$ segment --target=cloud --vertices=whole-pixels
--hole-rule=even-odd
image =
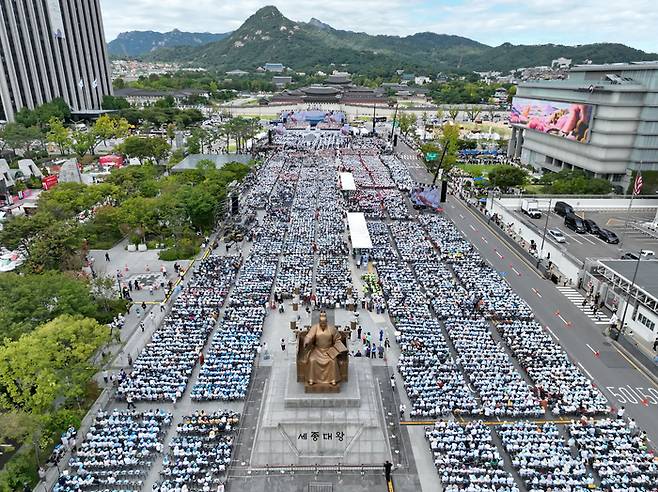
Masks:
[[[658,23],[658,4],[653,0],[626,0],[621,3],[608,0],[488,0],[326,0],[321,3],[296,0],[280,0],[275,4],[283,14],[295,21],[307,21],[313,16],[339,29],[367,32],[371,34],[389,34],[406,35],[424,31],[461,35],[492,45],[510,42],[517,44],[553,43],[558,44],[582,44],[596,42],[618,42],[649,51],[658,52],[658,39],[655,35],[655,27]],[[175,28],[187,31],[225,32],[236,29],[257,9],[274,2],[258,0],[242,0],[238,2],[218,2],[214,0],[102,0],[106,38],[111,41],[120,32],[131,30],[148,30],[167,31]]]

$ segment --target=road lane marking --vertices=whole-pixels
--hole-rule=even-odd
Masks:
[[[569,327],[571,324],[571,323],[564,319],[564,317],[560,314],[556,315],[564,322],[565,326]]]
[[[581,245],[583,245],[583,243],[574,237],[575,236],[564,234],[570,239],[571,239]]]
[[[590,374],[580,362],[578,362],[578,364],[580,367],[587,375],[591,380],[594,380],[593,376]]]
[[[549,328],[551,327],[546,326],[546,328],[557,341],[559,341],[560,340],[558,336]]]
[[[475,232],[478,230],[471,224],[469,224],[469,227]]]
[[[488,244],[487,238],[486,240],[484,236],[481,236],[482,241],[486,244]]]
[[[459,214],[460,217],[463,221],[465,218],[463,214]]]
[[[521,276],[521,273],[518,271],[513,267],[511,269],[515,272],[517,276]]]
[[[540,298],[542,298],[542,296],[539,292],[538,290],[533,287],[532,289],[535,294]]]
[[[496,250],[494,250],[498,256],[501,260],[504,259],[504,256]]]
[[[588,242],[593,245],[595,244],[597,243],[595,243],[586,237],[584,236],[580,236],[581,238],[582,239]]]

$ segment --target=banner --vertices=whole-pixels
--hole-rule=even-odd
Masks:
[[[514,97],[512,104],[512,108],[509,118],[510,123],[523,125],[530,129],[541,132],[562,137],[582,143],[590,142],[591,122],[593,114],[594,106],[589,104],[561,102],[546,100],[538,100],[519,97]]]
[[[47,0],[47,8],[49,16],[52,35],[56,38],[61,39],[65,39],[64,28],[64,24],[59,0]]]

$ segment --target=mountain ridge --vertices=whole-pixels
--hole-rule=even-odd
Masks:
[[[340,66],[352,72],[374,75],[389,75],[398,68],[430,74],[450,70],[480,71],[493,70],[504,72],[521,67],[550,65],[552,60],[561,57],[572,58],[576,64],[587,59],[597,63],[658,59],[658,54],[649,54],[621,44],[605,43],[570,46],[552,44],[538,45],[516,45],[506,43],[493,47],[462,36],[422,32],[406,36],[374,35],[337,29],[315,18],[307,22],[295,22],[285,17],[276,7],[268,6],[260,9],[246,19],[242,26],[223,39],[198,47],[173,48],[153,51],[146,56],[150,60],[190,63],[213,69],[224,70],[237,68],[251,70],[270,62],[279,62],[296,70],[325,69],[330,66]]]
[[[219,41],[232,33],[187,32],[174,29],[171,31],[163,33],[149,30],[143,31],[129,31],[120,33],[116,38],[107,44],[109,54],[113,56],[124,57],[137,57],[148,53],[158,49],[182,47],[183,46],[201,46],[215,41]]]

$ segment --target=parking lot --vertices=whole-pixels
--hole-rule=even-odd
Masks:
[[[603,212],[583,211],[576,210],[577,215],[585,219],[594,220],[599,227],[611,230],[619,237],[621,244],[608,244],[597,236],[588,233],[579,234],[565,226],[564,218],[551,211],[548,222],[548,229],[559,229],[566,238],[566,243],[563,244],[571,254],[583,262],[587,258],[619,258],[624,252],[644,250],[654,250],[658,255],[658,238],[639,231],[634,224],[650,221],[655,217],[655,210],[642,210],[632,211],[626,226],[627,210],[612,210]],[[519,211],[514,212],[525,223],[534,227],[542,235],[546,221],[546,217],[544,213],[540,219],[532,219]],[[547,241],[556,242],[547,234]]]

